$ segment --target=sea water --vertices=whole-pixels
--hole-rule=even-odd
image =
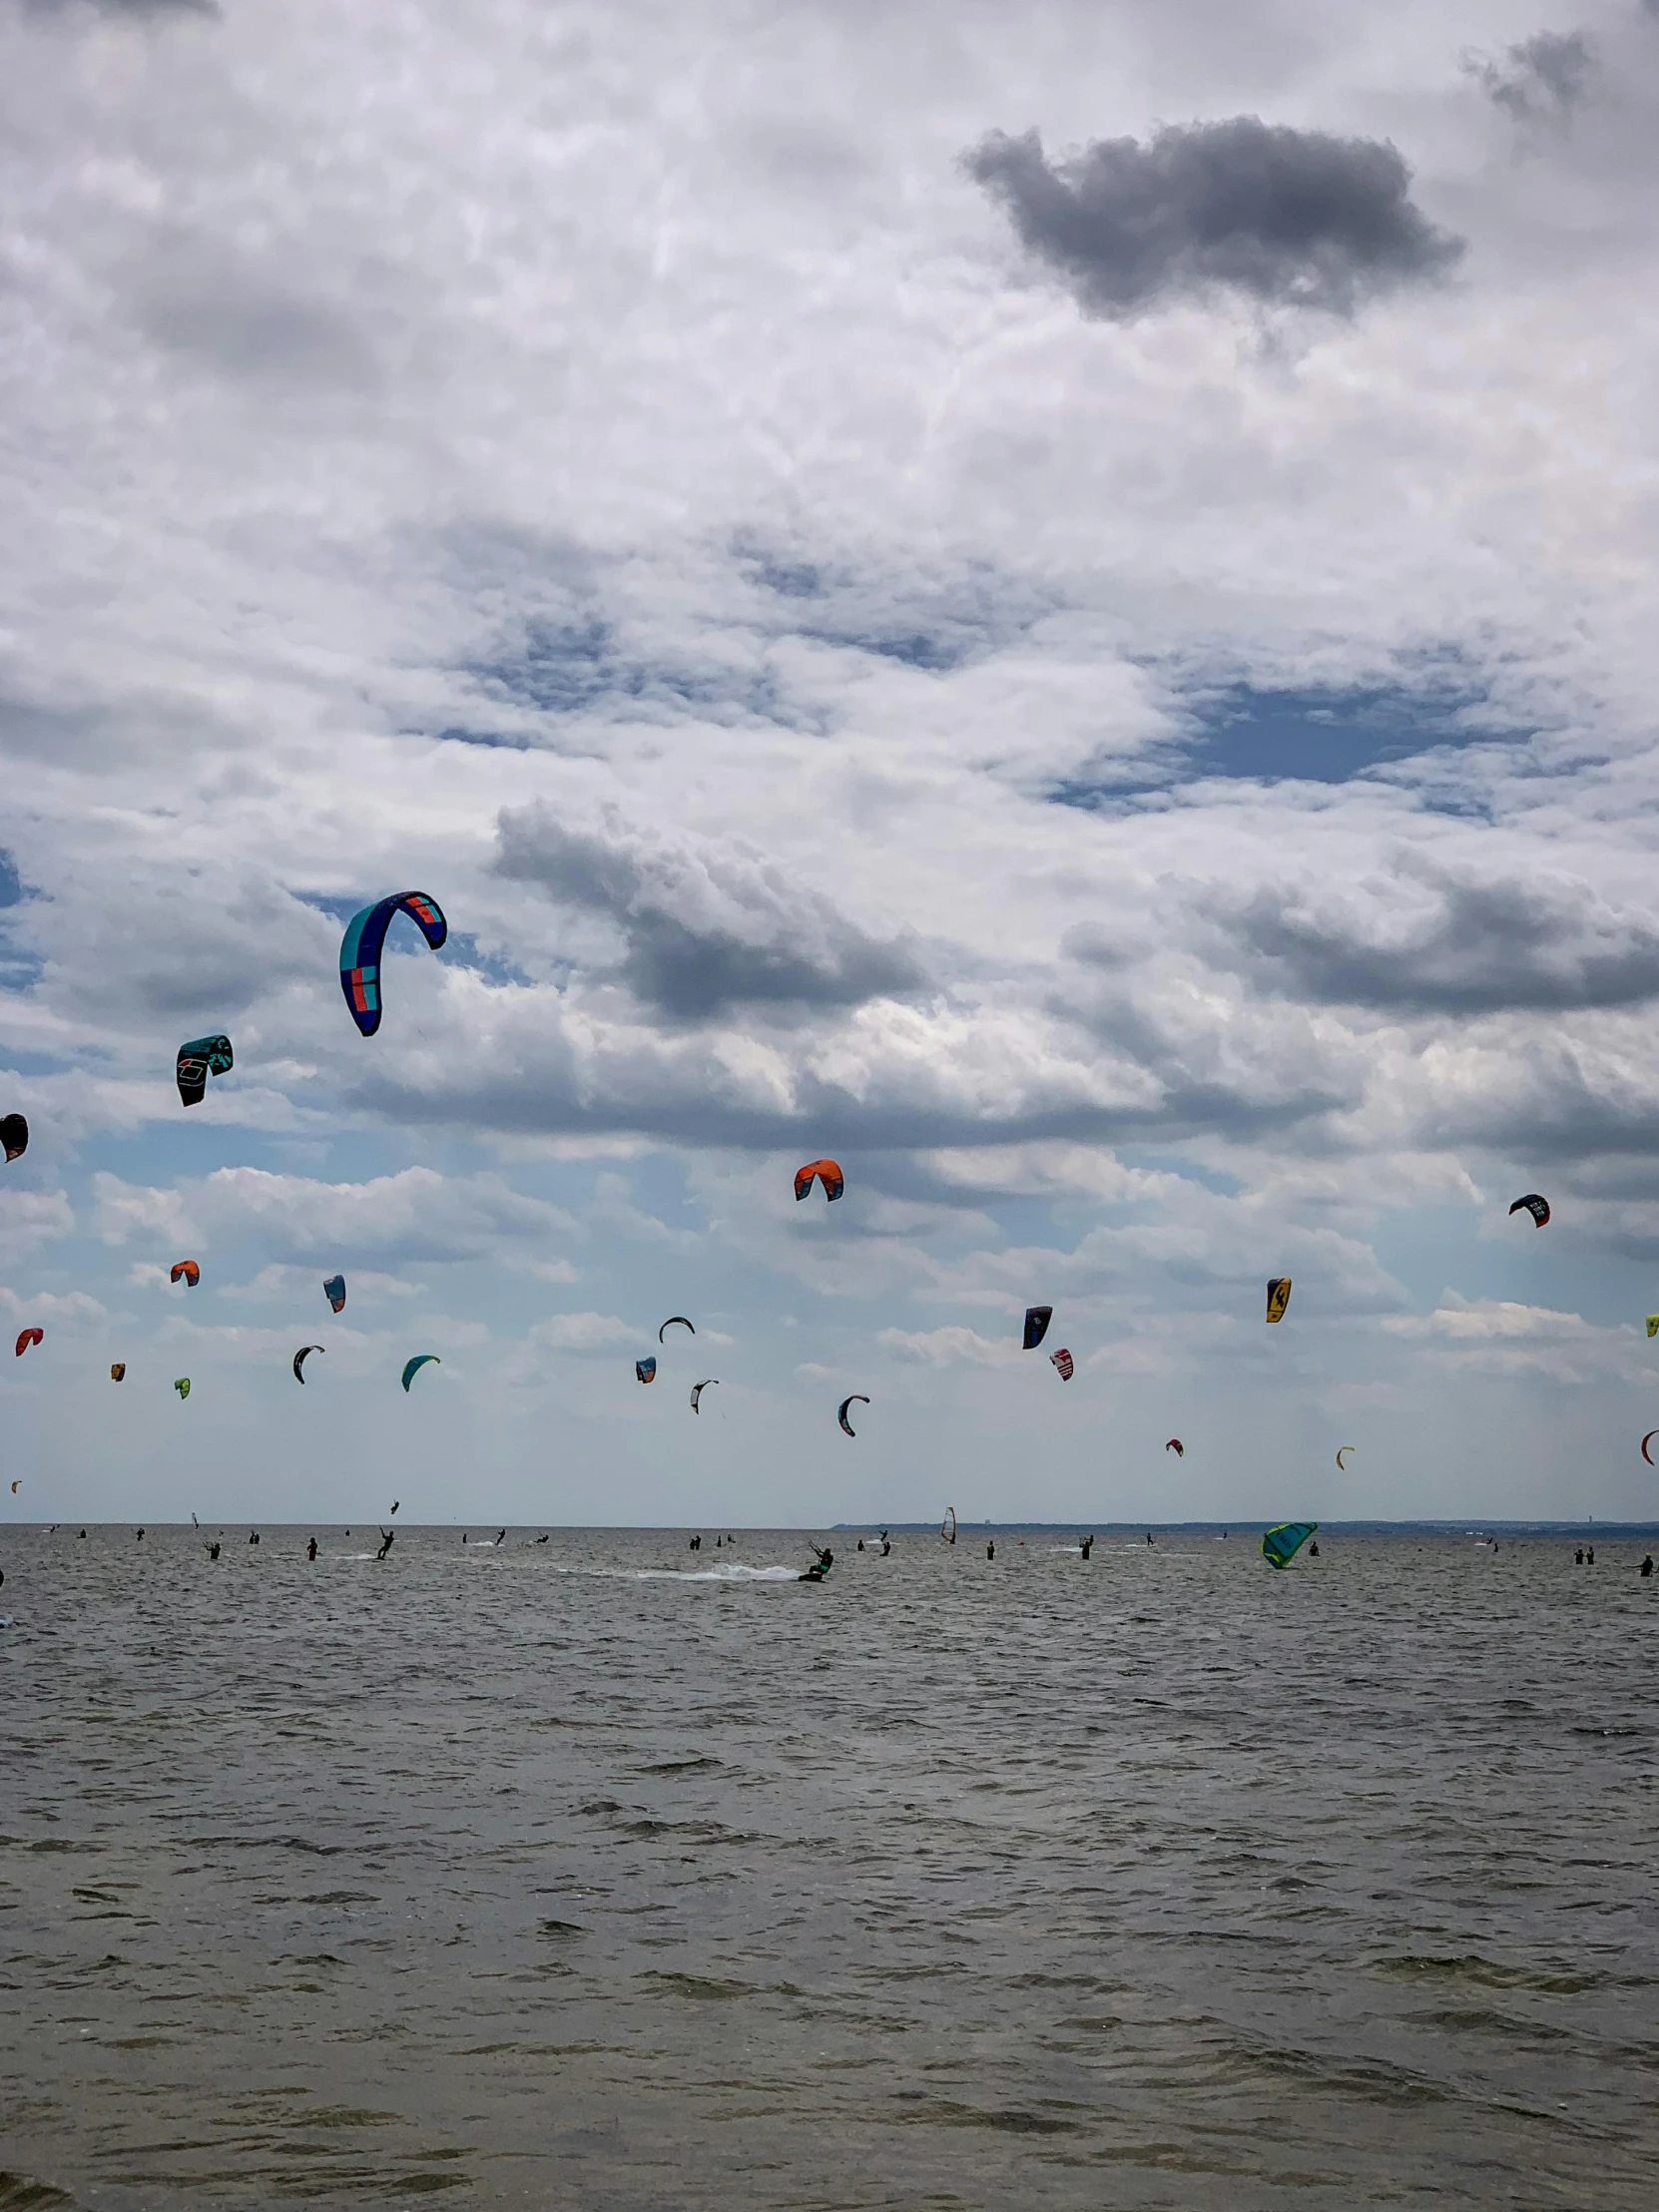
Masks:
[[[806,1539],[758,1532],[688,1554],[685,1532],[509,1532],[499,1549],[460,1544],[459,1531],[402,1529],[384,1562],[362,1530],[227,1529],[215,1563],[190,1528],[58,1529],[0,1536],[0,2208],[401,2203],[605,2207],[1563,2207],[1650,2212],[1659,2199],[1659,1583],[1635,1571],[1654,1538],[1597,1536],[1593,1568],[1561,1536],[1321,1530],[1321,1556],[1273,1573],[1246,1532],[1102,1533],[1088,1562],[1052,1532],[937,1535],[901,1533],[886,1560],[839,1532],[827,1585],[801,1586]]]

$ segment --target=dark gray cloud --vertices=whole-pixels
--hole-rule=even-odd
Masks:
[[[1244,901],[1213,895],[1201,902],[1201,913],[1222,926],[1235,963],[1292,997],[1409,1013],[1477,1014],[1509,1010],[1555,1010],[1632,1005],[1659,994],[1659,928],[1647,917],[1609,906],[1581,879],[1551,875],[1482,877],[1411,857],[1388,880],[1357,886],[1269,885]]]
[[[335,304],[295,289],[283,275],[231,255],[217,242],[179,233],[161,239],[137,277],[134,298],[135,317],[152,341],[235,379],[257,383],[364,387],[376,382],[375,361],[357,325]]]
[[[1266,302],[1313,306],[1348,314],[1367,295],[1443,274],[1461,253],[1462,244],[1427,221],[1409,198],[1409,170],[1389,143],[1276,126],[1246,116],[1223,122],[1163,128],[1145,146],[1131,139],[1097,142],[1057,165],[1048,161],[1036,129],[1016,138],[993,132],[963,157],[968,173],[1004,204],[1025,247],[1063,276],[1086,314],[1126,319],[1173,295],[1229,286]]]
[[[627,942],[619,973],[641,1000],[678,1019],[700,1019],[737,1004],[843,1006],[922,987],[927,978],[910,947],[868,936],[818,891],[791,881],[782,869],[749,847],[688,840],[674,845],[627,830],[611,815],[597,831],[570,829],[545,805],[500,813],[497,872],[536,884],[554,898],[611,920]]]
[[[1501,61],[1475,54],[1465,57],[1464,66],[1482,85],[1491,100],[1521,123],[1564,122],[1583,99],[1594,64],[1594,47],[1583,32],[1560,33],[1545,31],[1507,48]]]

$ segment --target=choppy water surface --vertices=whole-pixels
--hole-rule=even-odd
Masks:
[[[824,1590],[754,1571],[804,1563],[800,1538],[756,1535],[688,1558],[682,1536],[602,1532],[477,1551],[452,1532],[404,1531],[383,1565],[337,1530],[308,1565],[301,1531],[235,1532],[212,1564],[189,1529],[6,1534],[0,1632],[0,2039],[6,2208],[44,2183],[91,2207],[399,2200],[443,2192],[472,2205],[876,2207],[1652,2206],[1659,2201],[1659,1759],[1653,1698],[1659,1581],[1638,1582],[1639,1543],[1598,1540],[1596,1567],[1574,1568],[1570,1542],[1322,1533],[1322,1558],[1274,1575],[1239,1537],[1102,1538],[1089,1564],[1046,1535],[983,1545],[906,1536],[885,1561],[843,1542]]]

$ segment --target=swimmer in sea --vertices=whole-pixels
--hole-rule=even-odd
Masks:
[[[307,1550],[307,1558],[313,1562],[317,1554],[317,1545],[316,1540],[313,1535],[308,1541]]]
[[[375,1556],[377,1560],[383,1560],[389,1552],[394,1541],[394,1532],[381,1528],[379,1532],[382,1539],[381,1546]]]

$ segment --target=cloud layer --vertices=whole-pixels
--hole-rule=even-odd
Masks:
[[[0,1384],[31,1405],[54,1499],[162,1495],[179,1462],[142,1394],[189,1332],[197,1413],[245,1440],[251,1497],[297,1465],[404,1466],[450,1511],[461,1457],[512,1504],[592,1519],[935,1511],[936,1466],[958,1469],[964,1511],[1542,1509],[1593,1464],[1606,1511],[1627,1503],[1659,1223],[1659,1099],[1654,434],[1646,359],[1659,39],[1634,9],[1511,39],[1489,0],[1399,0],[1385,31],[1310,3],[922,8],[881,25],[815,3],[745,33],[739,69],[718,7],[546,10],[518,0],[373,11],[0,3],[1,730],[9,801],[0,878],[0,1098],[34,1129],[0,1194],[11,1299],[63,1321]],[[440,897],[452,928],[442,954],[393,936],[380,1035],[362,1040],[340,1004],[335,951],[346,914],[410,884]],[[673,1310],[722,1340],[716,1409],[692,1419],[674,1346],[649,1392],[632,1372]],[[1008,1351],[1029,1302],[1052,1301],[1078,1373],[1064,1388]],[[238,1066],[186,1111],[171,1076],[180,1039],[226,1026]],[[442,1344],[442,1389],[388,1416],[378,1382]],[[842,1202],[794,1204],[794,1166],[829,1149],[848,1171]],[[1339,1495],[1326,1430],[1376,1419]],[[851,1387],[875,1403],[855,1450],[831,1416]],[[325,1330],[332,1350],[301,1393],[285,1362]],[[1282,1330],[1261,1321],[1269,1274],[1298,1284]],[[1543,1234],[1503,1210],[1534,1187],[1556,1208]],[[206,1268],[188,1302],[164,1277],[186,1249]],[[354,1289],[336,1328],[319,1279],[339,1266]]]

